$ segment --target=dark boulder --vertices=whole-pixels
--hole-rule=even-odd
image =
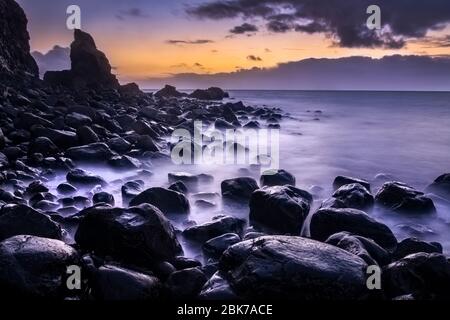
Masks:
[[[370,239],[352,234],[348,232],[340,232],[329,237],[326,241],[326,243],[333,245],[358,256],[364,260],[368,265],[378,265],[383,266],[389,264],[391,261],[390,255],[387,251]]]
[[[333,198],[328,201],[324,203],[323,207],[342,208],[352,208],[365,211],[371,209],[374,204],[374,197],[370,193],[363,185],[357,183],[355,184],[348,184],[341,187],[333,193]]]
[[[397,213],[416,215],[431,214],[436,212],[436,209],[432,200],[424,195],[424,194],[405,184],[398,182],[387,182],[380,189],[375,197],[377,204],[390,210]]]
[[[239,219],[235,217],[221,215],[216,217],[212,221],[203,224],[190,227],[183,231],[183,236],[191,240],[194,240],[200,242],[205,242],[213,238],[215,238],[225,234],[231,233],[238,234],[238,235],[242,234],[246,223],[245,220]]]
[[[86,145],[99,142],[100,140],[97,134],[93,131],[91,127],[87,126],[83,126],[78,128],[77,129],[77,133],[76,133],[79,140],[82,145]]]
[[[28,235],[56,239],[62,239],[62,231],[60,226],[46,215],[38,212],[31,208],[25,205],[9,205],[2,208],[0,212],[0,241],[18,235]]]
[[[310,230],[311,238],[321,241],[324,241],[333,234],[345,231],[374,240],[379,245],[388,251],[393,252],[397,246],[397,241],[391,230],[385,225],[377,221],[365,213],[365,212],[354,209],[345,209],[323,208],[312,215],[310,223]]]
[[[446,174],[444,174],[437,178],[431,185],[426,188],[426,192],[432,193],[450,201],[450,173]]]
[[[120,137],[116,137],[109,140],[108,140],[107,144],[110,148],[112,150],[121,154],[128,152],[131,149],[132,145],[126,140]]]
[[[94,271],[91,277],[90,285],[92,290],[92,294],[95,299],[102,301],[142,301],[144,300],[155,301],[162,298],[163,287],[159,280],[155,277],[120,267],[111,265],[104,265]]]
[[[171,184],[168,189],[174,191],[184,194],[188,194],[189,191],[187,186],[182,182],[181,181],[177,181],[177,182]]]
[[[122,170],[131,169],[136,169],[141,168],[142,164],[138,159],[128,156],[125,155],[121,156],[115,156],[111,157],[108,161],[108,164],[112,167],[116,169]]]
[[[97,204],[103,203],[104,204],[108,204],[112,206],[116,205],[115,204],[115,200],[113,195],[109,193],[105,192],[100,192],[95,194],[94,195],[92,201],[94,205]]]
[[[279,170],[275,171],[271,170],[263,173],[261,177],[261,186],[279,186],[290,185],[295,186],[296,184],[296,180],[294,176],[288,172],[284,170]]]
[[[212,87],[206,90],[198,89],[189,95],[189,97],[201,100],[222,100],[229,97],[229,94],[225,92],[221,89],[216,87]]]
[[[106,186],[107,184],[105,180],[102,177],[94,175],[88,172],[81,169],[74,169],[76,170],[72,170],[67,174],[66,178],[68,182],[76,186],[94,186],[98,185],[102,186]]]
[[[233,290],[228,282],[225,278],[223,274],[218,272],[212,276],[204,286],[199,296],[199,300],[214,301],[236,301],[240,299]]]
[[[437,243],[430,243],[420,240],[416,238],[408,238],[398,243],[397,248],[393,255],[394,260],[399,260],[409,255],[417,253],[438,253],[443,254],[443,249],[441,245]]]
[[[65,279],[67,274],[67,268],[72,265],[79,265],[79,258],[77,253],[73,248],[58,240],[36,237],[28,235],[20,235],[5,240],[0,243],[0,280],[0,287],[8,293],[10,297],[20,297],[54,299],[63,299],[67,290]]]
[[[366,274],[367,264],[359,257],[333,246],[304,238],[280,236],[267,236],[239,243],[229,248],[222,256],[219,267],[235,292],[244,299],[309,300],[361,300],[368,297],[368,290],[366,286]]]
[[[91,144],[78,147],[71,148],[66,151],[66,156],[70,158],[75,161],[84,162],[101,162],[109,160],[113,156],[115,155],[108,146],[107,144],[103,143],[95,143]]]
[[[340,176],[336,177],[333,183],[333,187],[335,191],[345,185],[349,184],[353,184],[357,183],[363,186],[369,191],[371,191],[371,187],[369,182],[368,181],[356,178],[344,176]]]
[[[19,116],[15,122],[16,122],[16,127],[29,130],[28,129],[35,125],[40,125],[44,127],[51,128],[53,128],[53,123],[35,114],[27,112],[26,112],[19,114]]]
[[[189,269],[177,271],[171,274],[167,280],[166,284],[173,299],[194,299],[198,296],[202,289],[204,285],[208,280],[205,274],[198,268],[191,268]]]
[[[65,183],[61,183],[57,188],[58,193],[64,195],[71,195],[76,193],[77,191],[77,189],[73,186],[71,184]]]
[[[229,199],[236,200],[248,201],[252,195],[255,190],[259,189],[257,182],[253,178],[247,177],[238,178],[226,180],[221,183],[221,188],[222,196]]]
[[[194,188],[194,189],[198,187],[199,179],[200,178],[196,175],[191,174],[182,172],[176,172],[172,173],[169,173],[168,176],[169,183],[175,183],[179,181],[183,182],[188,188]]]
[[[205,254],[209,257],[219,258],[223,253],[225,251],[231,246],[241,241],[241,238],[237,234],[230,233],[208,240],[203,246],[203,250]]]
[[[296,188],[292,186],[275,186],[273,187],[265,187],[254,192],[251,197],[250,204],[250,221],[260,227],[274,232],[283,234],[300,235],[301,229],[308,214],[313,200],[312,196],[308,192]]]
[[[29,146],[29,154],[33,154],[38,153],[42,154],[44,157],[53,156],[59,153],[59,149],[58,148],[49,138],[45,137],[38,137],[32,141]]]
[[[171,224],[157,208],[148,204],[138,206],[126,209],[120,208],[114,208],[107,206],[97,206],[86,209],[79,213],[82,218],[78,229],[75,235],[76,242],[83,248],[94,251],[98,254],[111,256],[126,262],[147,266],[156,262],[168,259],[172,259],[181,253],[181,247],[176,238],[175,231]]]
[[[90,126],[92,123],[92,119],[89,117],[85,115],[77,113],[71,113],[65,116],[65,124],[72,128],[77,129],[84,126]]]
[[[32,135],[35,137],[45,137],[49,139],[57,146],[62,149],[66,149],[74,146],[78,144],[78,139],[77,134],[71,131],[59,130],[48,128],[38,126],[31,128]]]
[[[185,196],[185,195],[175,191],[163,188],[150,188],[141,193],[134,198],[130,202],[130,206],[136,206],[141,204],[146,203],[153,205],[160,209],[163,213],[168,214],[185,214],[189,213],[190,207],[189,202]]]
[[[140,193],[141,193],[143,189],[143,185],[144,184],[139,181],[130,181],[126,183],[121,187],[122,198],[126,201],[128,201],[135,197]]]
[[[175,87],[168,85],[165,86],[165,87],[154,94],[154,96],[161,98],[169,98],[173,97],[178,98],[186,96],[186,94],[182,93],[177,91]]]
[[[382,277],[382,286],[386,294],[391,298],[410,294],[417,299],[441,299],[448,300],[450,297],[450,263],[444,255],[434,253],[430,254],[426,253],[417,253],[406,257],[389,265],[383,270]]]

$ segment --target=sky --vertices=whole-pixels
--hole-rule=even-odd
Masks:
[[[63,54],[73,39],[72,31],[66,29],[67,7],[72,4],[80,5],[82,29],[94,36],[99,49],[105,52],[121,82],[133,81],[144,83],[163,78],[170,79],[181,74],[201,74],[233,73],[254,69],[275,69],[290,62],[313,58],[325,58],[336,59],[354,56],[377,58],[393,55],[407,55],[437,57],[450,57],[450,1],[446,0],[242,0],[126,0],[17,0],[28,16],[32,50],[45,54],[56,45],[62,47],[50,55]],[[366,26],[367,15],[366,8],[372,4],[377,4],[381,9],[382,30],[378,31],[369,31]]]

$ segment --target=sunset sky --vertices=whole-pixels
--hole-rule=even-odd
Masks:
[[[285,1],[249,0],[213,1],[166,0],[162,1],[148,0],[69,0],[17,0],[28,15],[32,49],[45,53],[55,45],[67,47],[72,40],[72,32],[66,29],[66,7],[71,4],[80,5],[82,12],[82,29],[93,35],[99,48],[106,53],[121,80],[125,81],[167,76],[180,73],[197,73],[204,74],[234,71],[256,67],[273,67],[277,64],[309,58],[330,58],[354,56],[366,56],[377,58],[392,54],[444,56],[450,54],[450,0],[409,0],[381,0],[377,1],[355,0],[293,0]],[[375,36],[363,34],[365,30],[361,28],[368,16],[365,11],[368,5],[378,3],[382,10],[383,32]]]

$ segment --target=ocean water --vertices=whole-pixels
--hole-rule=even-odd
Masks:
[[[450,93],[382,92],[316,92],[294,91],[230,91],[232,101],[243,101],[246,105],[279,107],[290,116],[281,121],[280,146],[280,167],[294,174],[297,180],[297,187],[309,190],[313,187],[323,190],[317,194],[312,212],[320,206],[321,202],[331,196],[333,179],[338,175],[347,175],[370,180],[374,194],[383,182],[392,180],[401,181],[422,190],[440,175],[450,171]],[[438,241],[443,244],[446,253],[450,253],[450,204],[435,198],[438,214],[431,217],[407,217],[377,209],[369,213],[392,229],[399,239],[413,236],[429,241]],[[145,179],[146,187],[169,186],[167,174],[173,172],[206,173],[214,176],[214,182],[201,186],[199,192],[220,193],[220,185],[223,180],[243,176],[239,170],[242,166],[210,165],[189,165],[181,166],[168,163],[154,163],[153,177]],[[196,198],[190,195],[191,211],[189,216],[175,216],[169,217],[178,230],[182,230],[192,221],[199,223],[210,221],[217,214],[228,214],[248,219],[249,207],[223,203],[219,196],[212,200],[217,206],[211,210],[195,206]],[[134,178],[135,172],[117,173],[103,167],[83,167],[104,177],[109,181],[120,179],[105,189],[115,195],[117,205],[122,205],[120,191],[122,183]],[[186,256],[201,258],[201,248],[180,237]],[[257,169],[249,174],[259,181],[260,173]],[[54,187],[61,181],[55,180]],[[303,232],[308,233],[307,226]]]

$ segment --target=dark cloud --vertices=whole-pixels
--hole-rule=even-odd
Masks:
[[[70,69],[71,62],[70,61],[70,48],[62,47],[55,45],[51,50],[46,53],[42,53],[38,51],[32,52],[32,55],[36,61],[38,65],[40,71],[40,75],[43,76],[45,72],[50,71],[58,71],[68,69]]]
[[[265,52],[267,53],[271,53],[272,52],[269,48],[265,48]]]
[[[262,59],[258,56],[253,55],[249,55],[248,57],[247,55],[247,60],[258,62],[262,61]]]
[[[258,27],[252,24],[246,23],[243,24],[239,26],[237,26],[230,30],[230,33],[235,34],[243,34],[251,32],[256,32],[258,31]]]
[[[374,4],[373,0],[280,0],[216,0],[211,2],[189,7],[187,11],[189,15],[202,19],[257,18],[265,20],[270,31],[275,32],[281,32],[294,31],[310,33],[324,33],[338,45],[344,47],[377,47],[398,48],[404,46],[407,39],[425,37],[428,31],[441,29],[450,22],[450,1],[446,0],[377,0],[376,4],[382,9],[382,30],[369,30],[365,24],[369,15],[365,12],[369,6]]]
[[[199,39],[197,40],[167,40],[166,43],[169,44],[176,45],[180,44],[199,45],[204,44],[213,43],[214,41],[206,39]]]
[[[131,8],[127,10],[122,10],[115,16],[120,20],[125,20],[127,17],[132,18],[141,18],[139,19],[145,18],[149,18],[150,16],[142,10],[139,8]]]

